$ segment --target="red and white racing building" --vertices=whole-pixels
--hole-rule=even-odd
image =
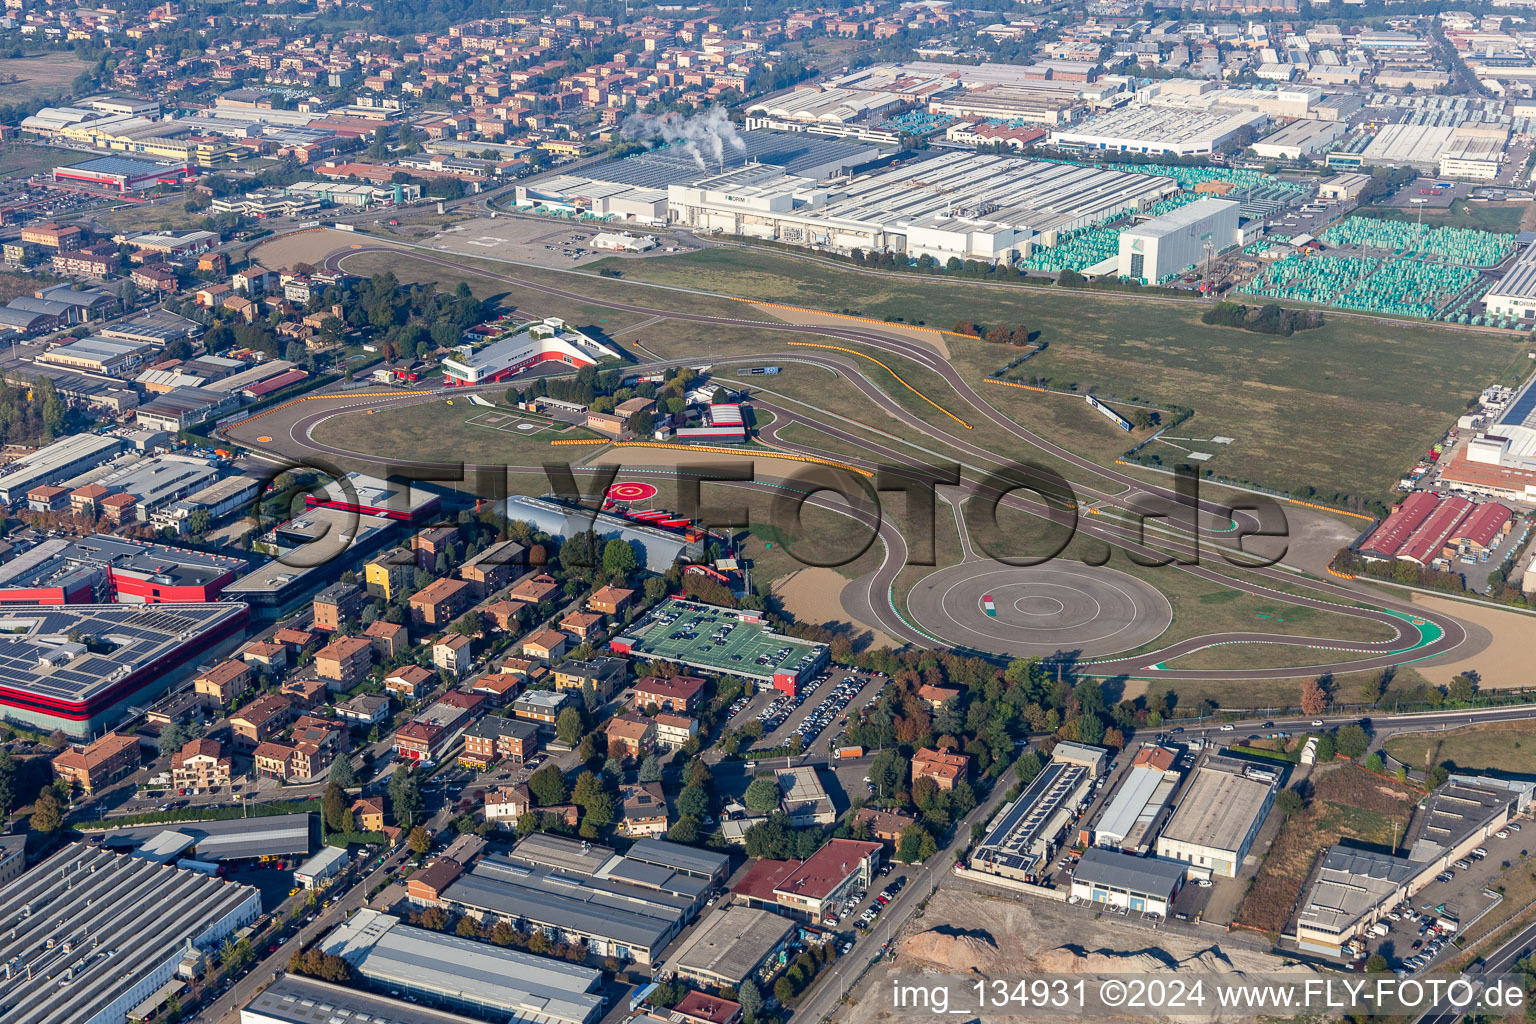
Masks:
[[[557,361],[576,368],[593,365],[604,359],[620,359],[620,353],[571,328],[561,319],[552,317],[517,328],[500,321],[471,328],[463,336],[464,343],[442,362],[445,380],[450,386],[493,383],[543,362]]]

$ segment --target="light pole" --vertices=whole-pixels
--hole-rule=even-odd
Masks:
[[[1206,256],[1206,261],[1205,284],[1208,296],[1214,298],[1215,289],[1211,279],[1211,269],[1213,249],[1213,244],[1208,238],[1204,243],[1204,248]]]

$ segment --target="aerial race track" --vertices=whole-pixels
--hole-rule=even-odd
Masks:
[[[1004,432],[1073,467],[1076,496],[1102,514],[1080,515],[1021,490],[993,497],[1002,506],[1048,519],[1150,563],[1176,556],[1192,562],[1165,567],[1274,602],[1375,621],[1391,634],[1383,641],[1360,641],[1258,632],[1220,632],[1154,646],[1173,618],[1166,597],[1143,580],[1111,568],[1058,560],[1035,566],[1011,566],[977,554],[961,528],[964,559],[919,579],[900,610],[892,588],[909,559],[908,542],[888,518],[822,492],[806,500],[863,523],[884,546],[881,567],[845,589],[844,604],[897,641],[999,657],[1039,656],[1081,675],[1146,679],[1282,679],[1386,668],[1441,657],[1468,644],[1467,628],[1450,616],[1394,602],[1355,583],[1314,578],[1281,567],[1243,567],[1241,577],[1212,568],[1206,555],[1237,527],[1256,530],[1256,516],[1202,499],[1196,509],[1201,552],[1187,534],[1142,532],[1137,517],[1144,501],[1180,502],[1175,492],[1075,454],[1015,422],[970,385],[936,349],[874,321],[801,325],[783,321],[696,313],[628,302],[463,264],[421,248],[363,244],[344,247],[325,258],[326,269],[342,270],[349,260],[372,251],[404,255],[455,274],[644,316],[755,329],[764,340],[762,350],[709,359],[717,365],[789,361],[815,365],[841,374],[874,407],[990,472],[1007,462],[977,441]],[[297,463],[316,456],[366,460],[382,468],[430,470],[437,464],[338,449],[314,438],[316,425],[345,412],[441,400],[442,391],[342,392],[307,396],[219,428],[223,436],[260,454]],[[875,466],[919,466],[911,450],[853,433],[838,414],[755,399],[755,405],[775,416],[760,438],[777,457],[840,466],[868,477]],[[1284,667],[1222,669],[1184,668],[1168,663],[1208,649],[1239,644],[1263,644],[1316,652],[1316,658],[1289,656]],[[868,456],[860,460],[779,437],[779,430],[796,422],[856,446]],[[910,361],[942,379],[957,399],[920,392],[881,357]],[[890,388],[908,388],[944,416],[920,419],[892,396]],[[628,367],[642,373],[681,365],[688,360],[657,360]],[[667,293],[722,295],[672,286],[627,282]],[[543,473],[542,466],[465,467],[461,469]],[[772,480],[731,485],[772,489]],[[784,335],[783,346],[766,341]]]

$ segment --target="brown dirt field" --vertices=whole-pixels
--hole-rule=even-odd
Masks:
[[[754,463],[756,478],[782,480],[791,479],[808,468],[809,464],[795,460],[764,457],[759,449],[743,448],[738,452],[725,453],[718,451],[691,451],[667,448],[605,447],[587,462],[591,464],[617,463],[621,465],[670,466],[705,463],[718,464],[725,462],[733,463],[749,460]],[[575,458],[582,447],[573,445],[561,454]]]
[[[1481,678],[1480,686],[1488,690],[1528,685],[1530,677],[1530,638],[1536,630],[1536,619],[1516,612],[1421,594],[1413,594],[1413,603],[1452,616],[1486,632],[1490,639],[1488,645],[1476,653],[1455,661],[1420,664],[1417,669],[1425,678],[1436,684],[1447,684],[1455,675],[1474,668]]]
[[[1345,838],[1384,849],[1402,843],[1418,792],[1380,778],[1354,765],[1341,762],[1315,768],[1310,779],[1315,791],[1301,812],[1283,824],[1237,913],[1236,922],[1265,932],[1280,933],[1290,917],[1319,851]]]
[[[855,629],[872,633],[872,647],[899,647],[899,643],[883,632],[865,623],[849,619],[840,602],[841,591],[850,581],[831,568],[807,567],[775,580],[772,591],[781,601],[785,610],[799,621],[818,623],[850,622]]]
[[[752,303],[762,314],[796,325],[845,327],[856,327],[861,325],[860,321],[839,316],[800,311],[766,304]],[[902,336],[928,345],[948,360],[950,353],[943,334],[931,330],[890,323],[869,323],[864,325],[876,330]]]

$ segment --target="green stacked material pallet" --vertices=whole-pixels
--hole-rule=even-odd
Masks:
[[[1263,252],[1277,245],[1289,244],[1292,236],[1281,233],[1272,233],[1244,247],[1243,251],[1251,255]]]
[[[1380,261],[1355,257],[1329,256],[1287,256],[1268,266],[1249,285],[1245,291],[1257,296],[1332,306],[1337,298],[1350,291],[1360,279],[1377,270]]]
[[[1447,303],[1477,280],[1479,272],[1468,267],[1426,263],[1411,259],[1384,260],[1376,271],[1357,281],[1353,287],[1329,303],[1340,308],[1370,312],[1433,318],[1441,306]]]
[[[1328,245],[1382,250],[1404,255],[1413,254],[1437,257],[1446,262],[1463,266],[1480,267],[1493,266],[1507,257],[1515,248],[1514,236],[1465,228],[1427,227],[1411,222],[1359,217],[1350,217],[1327,228],[1320,239]]]

